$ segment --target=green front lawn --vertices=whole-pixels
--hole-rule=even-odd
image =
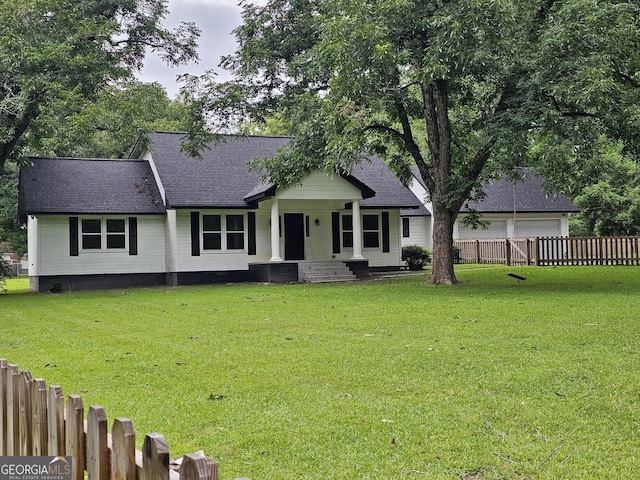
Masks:
[[[52,384],[62,385],[65,394],[80,393],[86,406],[103,404],[111,421],[120,415],[133,419],[140,446],[145,432],[162,432],[173,456],[200,450],[220,461],[221,478],[284,479],[296,478],[341,479],[449,478],[508,479],[635,478],[640,462],[640,270],[635,267],[497,268],[459,269],[457,287],[427,287],[427,274],[346,284],[286,285],[239,285],[140,289],[32,295],[0,295],[0,356]],[[509,271],[527,278],[522,282],[508,276]]]

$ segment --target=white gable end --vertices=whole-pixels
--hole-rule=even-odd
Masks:
[[[363,199],[360,189],[338,175],[331,177],[321,173],[315,172],[304,178],[300,184],[291,187],[285,190],[278,189],[276,195],[276,199],[289,200],[345,200],[350,201]]]

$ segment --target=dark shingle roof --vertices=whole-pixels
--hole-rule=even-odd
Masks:
[[[20,175],[20,216],[24,219],[27,214],[160,214],[165,212],[154,177],[148,162],[137,160],[75,159],[65,158],[30,158],[32,166],[22,168]]]
[[[567,197],[561,194],[548,193],[545,189],[545,178],[527,171],[522,180],[515,181],[505,178],[495,180],[485,187],[486,198],[479,202],[469,202],[460,210],[464,212],[474,210],[483,213],[506,213],[510,212],[533,213],[556,212],[578,212],[579,210]]]
[[[239,137],[225,136],[221,142],[214,144],[202,152],[202,159],[195,159],[180,151],[180,142],[184,134],[157,132],[149,136],[152,157],[166,195],[167,206],[171,208],[196,208],[201,207],[240,208],[248,206],[245,197],[261,183],[262,174],[257,171],[249,171],[247,163],[257,158],[263,159],[273,157],[290,139],[281,137]]]
[[[247,165],[251,160],[270,158],[291,140],[287,137],[251,136],[246,137],[224,136],[222,141],[211,145],[209,149],[202,152],[202,160],[194,159],[179,151],[182,134],[176,133],[157,132],[149,135],[151,154],[165,191],[167,206],[171,208],[246,208],[250,202],[274,194],[274,186],[262,181],[263,172],[249,169]],[[355,167],[351,175],[345,175],[346,179],[362,190],[365,197],[376,195],[362,202],[362,208],[382,207],[395,208],[404,207],[409,208],[418,207],[419,203],[410,191],[406,189],[380,160],[374,159]]]
[[[426,207],[422,206],[420,208],[416,209],[402,209],[401,212],[401,216],[406,217],[429,217],[433,215],[431,213]]]
[[[483,200],[466,202],[460,212],[467,212],[474,210],[480,213],[510,213],[514,211],[526,213],[578,212],[579,210],[572,201],[562,194],[556,194],[545,192],[545,179],[529,170],[523,169],[523,179],[514,181],[505,177],[494,180],[483,188],[486,195]],[[412,172],[415,178],[425,187],[416,166],[412,167]]]
[[[353,168],[351,175],[359,180],[371,188],[375,192],[375,196],[362,201],[360,205],[364,208],[421,208],[421,203],[411,191],[401,183],[397,176],[391,172],[387,165],[378,158],[374,157],[369,159],[365,159]]]

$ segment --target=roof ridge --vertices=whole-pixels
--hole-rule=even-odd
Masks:
[[[29,156],[28,158],[32,160],[50,160],[57,161],[61,160],[80,161],[91,161],[100,162],[104,161],[115,162],[145,162],[148,160],[136,158],[97,158],[69,157],[61,157],[39,156]]]
[[[272,135],[250,134],[244,134],[236,133],[238,134],[226,133],[222,133],[214,135],[218,136],[223,137],[248,138],[269,138],[288,139],[292,139],[295,137],[292,135]],[[181,135],[185,135],[187,132],[177,131],[159,130],[155,130],[150,133],[160,134]]]

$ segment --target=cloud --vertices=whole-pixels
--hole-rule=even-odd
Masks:
[[[236,4],[234,0],[169,0],[169,14],[164,25],[170,28],[177,26],[181,22],[195,22],[203,32],[199,40],[199,52],[200,62],[174,68],[168,67],[153,53],[148,54],[145,62],[145,66],[138,76],[141,81],[148,82],[159,82],[166,88],[170,98],[174,98],[180,87],[175,77],[187,73],[199,76],[207,70],[213,69],[219,71],[221,81],[225,79],[226,73],[218,67],[222,56],[231,54],[235,51],[236,43],[232,32],[241,22],[240,8]]]

